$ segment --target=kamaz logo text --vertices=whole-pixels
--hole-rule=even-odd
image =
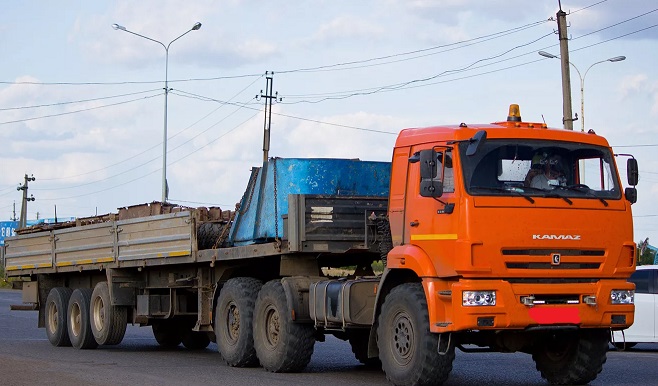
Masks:
[[[560,235],[548,234],[542,235],[534,234],[532,238],[534,239],[532,240],[581,240],[581,235]]]

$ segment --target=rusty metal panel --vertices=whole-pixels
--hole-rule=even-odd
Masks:
[[[52,252],[51,232],[45,233],[38,233],[16,237],[7,238],[5,242],[6,246],[5,263],[5,268],[8,275],[28,269],[44,268],[48,268],[52,267]]]
[[[192,255],[192,243],[195,236],[194,221],[190,212],[180,212],[140,218],[117,221],[117,237],[118,261],[188,256]]]
[[[112,222],[107,222],[87,226],[63,229],[54,231],[55,243],[55,266],[62,267],[77,265],[114,262],[113,244],[114,234]]]

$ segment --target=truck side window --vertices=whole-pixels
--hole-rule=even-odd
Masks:
[[[440,162],[439,164],[439,170],[442,170],[444,174],[441,176],[443,185],[443,193],[451,193],[455,191],[454,180],[454,172],[452,162],[452,157],[450,149],[447,149],[445,153],[445,158],[447,160],[443,166]]]

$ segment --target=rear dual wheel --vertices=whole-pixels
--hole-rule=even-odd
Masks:
[[[95,287],[91,296],[91,329],[96,342],[101,345],[116,345],[121,342],[125,334],[127,326],[127,307],[113,306],[110,299],[108,284],[107,282],[99,282]]]
[[[75,289],[70,298],[68,306],[67,317],[68,336],[73,347],[80,349],[91,349],[96,348],[98,344],[95,339],[91,330],[90,317],[90,307],[92,290],[87,288]]]
[[[265,370],[272,372],[298,372],[304,369],[311,359],[315,342],[313,326],[309,324],[295,323],[292,319],[291,311],[288,306],[283,286],[280,280],[274,280],[265,284],[259,292],[255,305],[254,318],[254,344],[258,359]]]
[[[250,367],[255,366],[259,363],[254,345],[253,326],[254,310],[257,297],[262,285],[262,281],[249,277],[237,277],[227,281],[222,288],[217,303],[215,318],[215,328],[218,350],[227,364],[236,367]]]
[[[46,301],[45,312],[45,324],[47,337],[51,344],[58,347],[65,346],[71,346],[71,342],[69,337],[67,325],[67,310],[70,298],[73,291],[69,288],[61,287],[51,288]]]

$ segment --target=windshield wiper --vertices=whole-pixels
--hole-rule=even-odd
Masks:
[[[609,206],[608,202],[605,199],[594,194],[588,186],[584,184],[575,184],[577,185],[561,186],[555,186],[555,188],[583,193],[594,198],[596,198],[601,202],[602,202],[605,207]]]
[[[568,198],[559,194],[555,193],[547,192],[548,193],[544,194],[544,197],[551,198],[560,198],[562,199],[570,205],[573,205],[573,202]]]
[[[528,196],[517,190],[501,188],[501,187],[478,186],[471,186],[471,189],[478,189],[498,192],[511,193],[515,194],[524,198],[529,201],[529,202],[534,204],[536,202],[535,201],[532,197]]]

